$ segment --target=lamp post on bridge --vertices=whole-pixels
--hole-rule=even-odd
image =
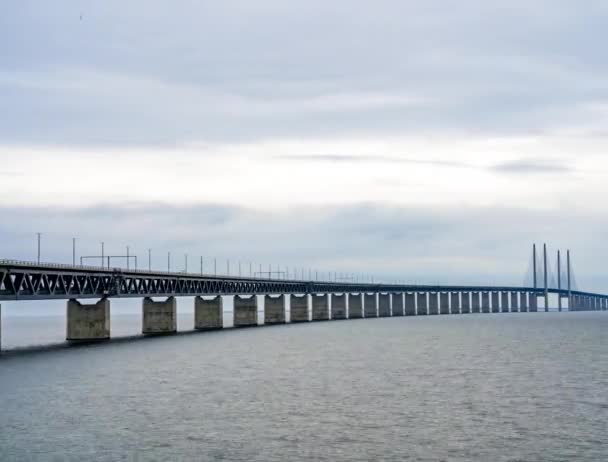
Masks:
[[[37,263],[40,264],[41,256],[41,237],[42,233],[38,232],[36,233],[37,237]]]

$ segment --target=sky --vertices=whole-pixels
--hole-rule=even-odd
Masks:
[[[252,264],[283,268],[375,276],[375,280],[459,284],[523,284],[533,242],[548,242],[553,262],[556,250],[570,248],[580,289],[608,293],[606,199],[608,166],[608,6],[605,1],[449,1],[278,1],[52,1],[6,0],[0,7],[0,258],[36,259],[36,232],[42,232],[42,260],[69,263],[72,259],[72,237],[77,237],[77,256],[99,255],[101,241],[112,255],[137,254],[139,265],[146,267],[150,248],[154,268],[166,268],[169,251],[173,270],[184,269],[187,254],[191,271],[198,270],[201,255],[207,272],[216,257],[219,272]]]

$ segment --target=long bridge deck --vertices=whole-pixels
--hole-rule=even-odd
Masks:
[[[309,294],[353,293],[448,292],[523,292],[544,294],[544,288],[505,286],[467,285],[427,285],[368,283],[246,277],[175,272],[166,272],[52,264],[44,264],[0,259],[0,300],[31,300],[108,298],[222,295]],[[598,294],[588,292],[548,289],[549,293],[558,294],[563,297],[570,295],[608,299],[608,295]]]

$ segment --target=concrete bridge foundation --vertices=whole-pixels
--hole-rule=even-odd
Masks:
[[[234,295],[233,323],[234,327],[250,327],[258,325],[258,309],[257,296],[245,297]]]
[[[339,320],[346,319],[347,315],[346,310],[346,294],[337,295],[335,293],[331,298],[331,319]]]
[[[538,297],[536,293],[529,293],[529,312],[538,312]]]
[[[490,313],[490,296],[489,292],[482,292],[481,297],[481,309],[482,313]]]
[[[498,292],[492,292],[491,295],[491,309],[492,313],[500,313],[500,293]]]
[[[516,292],[511,292],[510,295],[510,311],[513,312],[518,312],[519,305],[518,302],[518,293]]]
[[[285,295],[280,295],[276,297],[273,297],[269,295],[265,295],[264,300],[264,324],[282,324],[286,322],[286,318]]]
[[[177,318],[176,301],[175,297],[170,297],[165,301],[155,301],[151,298],[147,297],[143,299],[142,308],[142,334],[171,334],[177,332]]]
[[[438,293],[433,292],[428,294],[429,306],[429,315],[437,315],[439,314],[438,301]]]
[[[406,316],[412,316],[416,315],[416,294],[414,293],[407,293],[406,291],[405,296],[405,303],[404,307]]]
[[[416,301],[417,307],[417,315],[428,315],[428,306],[427,293],[417,293]]]
[[[312,321],[324,321],[329,320],[329,308],[328,297],[327,293],[322,295],[312,295]]]
[[[205,299],[199,296],[196,296],[194,302],[194,328],[198,330],[210,330],[223,328],[223,302],[221,296],[217,296],[211,299]]]
[[[528,312],[529,310],[529,294],[526,292],[520,292],[520,301],[519,305],[520,309],[520,312]]]
[[[479,313],[481,312],[480,305],[480,293],[478,292],[473,292],[471,293],[472,309],[472,313]]]
[[[357,319],[363,317],[362,302],[362,294],[352,294],[352,293],[348,295],[348,315],[349,319]]]
[[[509,311],[509,293],[507,292],[501,292],[500,298],[500,302],[501,306],[500,308],[502,313],[508,313]]]
[[[460,314],[460,293],[458,292],[452,292],[450,295],[450,313],[453,314]]]
[[[392,294],[392,316],[404,316],[404,298],[403,293],[396,293]]]
[[[299,322],[310,322],[308,300],[308,296],[307,294],[299,296],[291,295],[290,304],[290,320],[292,323]]]
[[[449,295],[448,293],[443,293],[443,292],[439,294],[440,302],[440,314],[445,315],[446,315],[450,314]]]
[[[373,317],[378,317],[377,304],[377,297],[375,293],[373,294],[364,294],[364,314],[366,318]]]
[[[378,303],[379,317],[391,317],[390,296],[387,292],[387,294],[382,294],[382,293],[378,295]]]
[[[462,292],[461,295],[461,313],[464,314],[469,314],[471,311],[471,297],[469,292]]]
[[[80,341],[95,341],[106,340],[110,338],[110,301],[105,298],[94,304],[82,304],[74,299],[68,300],[67,305],[67,315],[66,340],[75,342]]]

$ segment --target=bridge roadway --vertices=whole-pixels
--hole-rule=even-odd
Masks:
[[[0,260],[0,301],[42,300],[67,299],[67,339],[74,341],[102,340],[110,337],[110,298],[143,297],[143,333],[152,334],[172,333],[176,331],[176,297],[188,296],[195,297],[195,329],[213,329],[223,327],[223,309],[222,296],[234,296],[234,327],[258,326],[258,304],[256,295],[264,296],[265,324],[286,322],[286,298],[291,297],[291,322],[386,316],[518,312],[538,311],[538,299],[546,296],[544,288],[501,286],[485,286],[417,285],[262,278],[135,270]],[[560,310],[565,298],[570,311],[608,310],[608,295],[566,290],[548,289],[548,294],[557,294]],[[95,304],[81,304],[78,299],[98,299]],[[166,301],[154,301],[151,297],[164,297]]]

